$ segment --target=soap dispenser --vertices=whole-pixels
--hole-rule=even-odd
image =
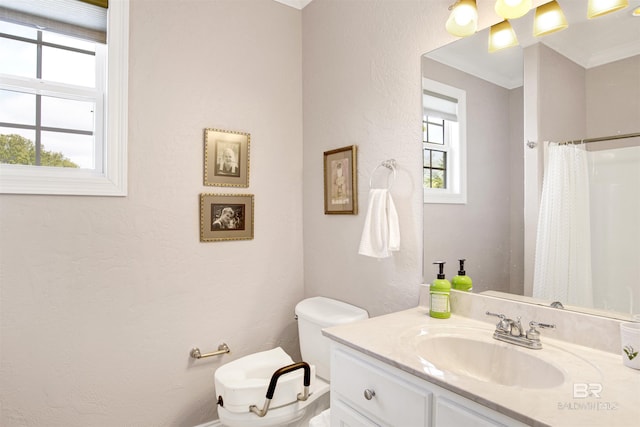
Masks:
[[[432,263],[439,265],[439,272],[436,279],[430,286],[430,308],[429,313],[431,317],[436,318],[445,319],[449,318],[451,314],[450,309],[450,295],[451,283],[445,278],[444,267],[445,262],[439,261]]]
[[[458,273],[452,280],[452,288],[456,290],[467,291],[472,291],[472,279],[466,275],[465,271],[464,266],[465,259],[459,259],[459,265],[460,267]]]

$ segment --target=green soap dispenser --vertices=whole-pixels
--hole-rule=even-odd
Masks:
[[[460,267],[458,273],[452,280],[452,288],[457,290],[466,291],[472,291],[472,279],[466,275],[465,271],[464,266],[465,259],[459,259]]]
[[[431,317],[436,318],[445,319],[449,318],[451,314],[450,309],[450,295],[451,283],[445,278],[444,267],[445,262],[439,262],[441,261],[432,263],[439,265],[439,272],[436,279],[430,286],[430,308],[429,313]]]

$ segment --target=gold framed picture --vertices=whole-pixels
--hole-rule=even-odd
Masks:
[[[219,194],[201,193],[200,198],[200,242],[235,240],[251,240],[254,236],[254,196],[251,194]]]
[[[250,134],[248,133],[208,128],[205,129],[204,154],[204,185],[209,186],[249,187],[249,166],[250,160],[249,156]]]
[[[357,191],[357,163],[356,156],[357,147],[355,145],[324,152],[324,214],[358,214]]]

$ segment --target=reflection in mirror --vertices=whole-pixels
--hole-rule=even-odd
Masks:
[[[640,190],[640,136],[616,140],[608,137],[640,133],[640,17],[633,17],[631,11],[640,5],[640,0],[631,0],[628,8],[591,20],[586,18],[587,1],[559,0],[570,26],[565,30],[539,38],[532,37],[533,11],[511,22],[521,45],[492,53],[488,52],[488,29],[423,55],[421,76],[466,92],[467,114],[467,164],[468,196],[465,204],[437,204],[424,200],[424,282],[431,282],[436,273],[429,268],[435,259],[448,260],[447,277],[455,276],[457,259],[467,258],[466,273],[473,278],[475,291],[547,304],[560,299],[566,308],[621,318],[640,312]],[[538,226],[543,190],[543,170],[546,176],[559,142],[588,140],[604,137],[605,141],[578,144],[577,149],[584,153],[588,185],[587,193],[577,193],[589,207],[579,211],[577,216],[567,220],[555,231]],[[560,231],[581,222],[586,223],[586,231],[577,235],[584,240],[576,246],[588,251],[583,262],[569,269],[569,261],[552,254],[545,264],[535,264],[536,240],[549,240],[547,250],[570,245],[572,237],[560,237]],[[560,213],[559,205],[544,203],[552,217]],[[590,272],[581,278],[575,271]],[[592,302],[582,298],[591,293]]]

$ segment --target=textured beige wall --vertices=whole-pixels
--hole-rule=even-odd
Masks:
[[[360,305],[376,315],[416,305],[422,274],[422,210],[420,130],[421,104],[420,55],[454,39],[443,29],[451,0],[315,0],[301,12],[267,0],[133,0],[131,6],[129,173],[129,197],[123,198],[0,196],[1,425],[192,426],[214,418],[213,372],[222,362],[277,345],[297,353],[296,333],[292,310],[304,294],[336,297]],[[392,192],[401,220],[402,250],[392,259],[379,261],[356,255],[366,207],[369,175],[382,160],[393,157],[398,161],[398,176]],[[251,186],[247,189],[202,187],[202,132],[207,126],[251,132]],[[256,239],[248,242],[198,243],[198,195],[203,192],[256,194]],[[361,214],[355,216],[328,216],[323,214],[322,152],[351,144],[359,145],[359,189]],[[187,355],[194,344],[207,352],[225,340],[234,352],[219,359],[192,362]],[[480,3],[480,28],[496,22],[490,2]]]
[[[522,151],[522,132],[518,137],[516,129],[512,131],[512,122],[522,131],[522,117],[512,120],[511,114],[517,115],[523,104],[511,106],[512,93],[520,89],[509,90],[427,58],[422,58],[423,76],[466,91],[467,109],[467,166],[468,200],[466,204],[424,204],[424,248],[425,280],[432,281],[437,273],[437,267],[431,263],[440,260],[448,261],[445,270],[449,279],[456,275],[459,268],[458,259],[466,258],[465,271],[473,280],[475,291],[495,290],[509,292],[512,284],[522,284],[522,259],[512,259],[512,245],[515,252],[523,239],[522,229],[518,231],[518,221],[523,222],[523,207],[515,199],[512,207],[512,185],[514,198],[518,198],[517,189],[522,193],[523,181],[521,170],[513,167],[514,163],[521,166],[522,158],[518,162],[517,153]],[[515,231],[511,235],[512,223]]]
[[[224,361],[279,345],[296,355],[298,350],[293,308],[303,295],[302,252],[302,140],[301,11],[271,1],[133,0],[130,9],[129,196],[122,198],[22,196],[0,196],[0,244],[1,348],[0,393],[2,426],[192,426],[215,418],[213,371]],[[251,175],[249,188],[203,187],[203,128],[214,127],[251,133]],[[255,240],[249,241],[199,243],[199,193],[255,193]],[[231,355],[193,362],[188,355],[193,345],[210,352],[225,340],[232,349]]]
[[[304,267],[306,296],[322,294],[342,299],[365,308],[375,315],[413,306],[418,302],[418,285],[422,283],[423,231],[421,120],[421,55],[453,40],[444,27],[451,1],[441,0],[364,1],[314,0],[303,11],[304,148]],[[367,207],[370,174],[381,161],[394,157],[398,163],[398,174],[392,193],[400,219],[401,249],[392,259],[377,260],[356,254]],[[322,155],[324,151],[353,144],[359,146],[359,196],[361,213],[356,216],[323,215]],[[480,29],[497,21],[492,4],[480,2]],[[443,239],[456,239],[456,216],[443,223]],[[434,248],[439,244],[448,245],[452,242],[432,241]],[[434,249],[433,257],[438,257],[442,253]]]
[[[617,61],[587,70],[586,75],[586,109],[587,137],[597,137],[638,132],[640,119],[640,54],[632,57]]]

